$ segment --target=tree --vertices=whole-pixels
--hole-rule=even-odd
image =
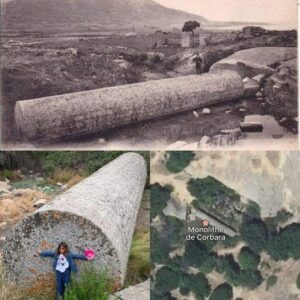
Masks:
[[[224,278],[229,282],[235,286],[239,286],[241,283],[241,270],[239,265],[234,259],[233,255],[231,254],[232,255],[227,255],[219,257],[217,268],[217,271],[221,273],[225,273]]]
[[[260,261],[260,256],[256,254],[248,247],[243,247],[240,252],[238,256],[239,262],[243,270],[255,270],[257,267]]]
[[[267,290],[271,287],[277,283],[277,276],[273,275],[269,276],[271,277],[268,277],[266,284],[266,290]]]
[[[164,266],[156,272],[155,279],[155,289],[162,290],[160,291],[166,292],[171,291],[179,287],[181,278],[181,274],[180,270],[176,270],[169,267]]]
[[[197,273],[196,275],[192,275],[185,273],[184,273],[182,277],[182,281],[181,285],[183,289],[183,291],[187,291],[187,287],[188,288],[195,294],[197,299],[203,299],[209,295],[211,291],[211,288],[209,283],[206,277],[203,273]]]
[[[296,283],[299,290],[300,288],[300,274],[299,272]]]
[[[258,219],[253,219],[255,220],[245,221],[243,222],[240,228],[240,232],[241,236],[251,249],[257,253],[259,253],[265,246],[268,239],[268,233],[267,228],[265,224],[262,220]]]
[[[252,290],[256,289],[263,281],[263,278],[261,274],[258,270],[242,270],[240,276],[240,285],[241,285],[248,288]]]
[[[273,259],[277,261],[280,260],[286,260],[290,258],[299,259],[300,255],[299,248],[300,250],[300,224],[296,223],[293,223],[282,229],[278,233],[273,235],[268,242],[267,247],[267,251]]]
[[[194,30],[197,28],[199,28],[201,24],[199,22],[195,21],[187,21],[186,23],[185,21],[183,28],[182,27],[182,32],[192,32],[193,36],[194,34]]]
[[[153,185],[152,185],[150,190],[151,208],[150,213],[151,219],[155,218],[157,215],[161,213],[163,209],[167,206],[167,202],[169,201],[170,197],[170,189],[167,187],[163,187],[157,183]]]
[[[187,188],[191,195],[197,198],[192,204],[196,208],[201,208],[204,204],[204,206],[209,207],[218,202],[221,203],[225,203],[229,198],[231,202],[240,202],[240,196],[233,190],[229,188],[214,178],[209,176],[205,178],[201,178],[191,179],[188,183]]]
[[[194,158],[195,154],[195,153],[187,151],[183,151],[179,152],[173,151],[175,152],[168,152],[168,158],[166,164],[166,166],[167,170],[173,173],[178,173],[184,170],[190,163]]]
[[[233,291],[232,286],[226,283],[223,283],[216,287],[210,297],[209,300],[232,300],[233,298]]]

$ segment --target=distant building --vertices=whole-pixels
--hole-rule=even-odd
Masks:
[[[192,32],[182,32],[181,35],[181,47],[184,48],[190,48],[192,44]]]

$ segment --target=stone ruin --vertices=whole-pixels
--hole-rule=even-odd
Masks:
[[[39,289],[45,289],[53,284],[54,273],[52,267],[52,258],[40,258],[37,253],[43,250],[55,250],[61,241],[66,241],[73,253],[83,253],[84,249],[94,249],[97,255],[92,262],[76,261],[79,270],[85,265],[92,265],[97,269],[106,269],[111,277],[115,279],[115,287],[122,285],[126,274],[128,259],[138,211],[143,194],[147,173],[146,163],[141,155],[134,153],[128,153],[122,155],[76,185],[57,197],[51,202],[20,221],[8,236],[4,246],[3,253],[4,268],[14,281],[30,290]]]
[[[134,123],[174,114],[228,101],[243,98],[244,90],[242,79],[237,73],[229,71],[201,74],[201,76],[193,75],[120,86],[104,88],[96,90],[48,97],[33,100],[17,101],[15,109],[15,121],[18,134],[23,140],[36,141],[48,141],[79,137],[84,135],[93,134]]]
[[[181,47],[184,48],[190,48],[192,45],[192,32],[182,32],[181,35]]]

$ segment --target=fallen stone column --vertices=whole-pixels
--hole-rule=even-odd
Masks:
[[[147,172],[145,161],[138,153],[128,153],[119,157],[76,185],[57,197],[52,201],[19,222],[8,237],[4,246],[3,255],[4,266],[9,275],[18,283],[32,290],[45,289],[53,282],[52,258],[40,258],[36,253],[43,250],[55,250],[60,242],[65,241],[69,246],[72,253],[83,253],[83,249],[93,249],[96,253],[96,257],[92,262],[82,261],[75,261],[80,270],[85,264],[90,268],[91,264],[98,269],[106,268],[108,272],[115,280],[115,286],[121,285],[125,278],[129,253],[136,220],[144,189]]]
[[[230,71],[223,71],[199,76],[195,75],[147,82],[121,86],[105,88],[96,90],[22,101],[18,101],[15,108],[15,122],[19,133],[24,139],[37,141],[42,140],[52,140],[75,137],[99,132],[137,122],[173,114],[227,101],[240,98],[244,95],[243,83],[239,75]]]

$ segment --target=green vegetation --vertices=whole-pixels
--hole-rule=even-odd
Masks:
[[[239,262],[241,267],[245,270],[256,270],[260,262],[260,256],[256,254],[248,247],[243,247],[240,252],[238,256]]]
[[[112,291],[112,283],[107,277],[105,272],[98,272],[92,269],[90,270],[86,270],[82,272],[79,279],[74,276],[69,287],[67,288],[64,296],[64,300],[78,300],[76,299],[85,300],[108,300],[110,295]]]
[[[148,230],[138,229],[134,234],[133,240],[131,245],[131,249],[127,269],[127,273],[125,285],[135,285],[147,279],[150,275],[150,234]]]
[[[250,200],[248,202],[247,210],[247,214],[251,216],[256,218],[260,218],[261,214],[261,210],[259,205],[255,202]]]
[[[296,286],[297,284],[298,289],[300,289],[300,273],[299,272],[296,282]]]
[[[158,264],[165,264],[168,262],[169,258],[169,254],[171,247],[170,243],[167,239],[163,239],[160,234],[155,227],[151,226],[150,230],[151,246],[151,251],[150,256],[151,254],[151,263],[153,264],[157,263]]]
[[[178,173],[184,170],[190,163],[194,158],[195,154],[196,153],[183,151],[178,152],[174,151],[175,152],[168,152],[168,158],[166,164],[166,166],[167,170],[173,173]]]
[[[233,291],[232,286],[226,283],[223,283],[216,287],[210,297],[209,300],[232,300],[233,298]]]
[[[150,213],[151,219],[155,218],[157,215],[161,214],[163,209],[167,206],[167,202],[169,201],[170,197],[170,186],[164,187],[163,187],[158,184],[153,184],[150,189],[151,209]]]
[[[282,229],[278,233],[271,236],[268,242],[266,249],[272,258],[277,261],[280,260],[286,260],[290,258],[299,259],[300,255],[299,248],[300,250],[300,224],[294,223]]]
[[[268,277],[266,284],[266,290],[270,290],[268,289],[273,286],[277,283],[277,276],[274,275],[270,275],[272,276]]]
[[[192,292],[197,295],[197,299],[207,299],[207,295],[205,285],[206,275],[214,270],[223,275],[227,285],[215,288],[209,299],[233,299],[232,286],[243,287],[254,291],[264,280],[260,270],[265,269],[271,270],[271,266],[265,261],[260,264],[261,260],[260,253],[265,251],[275,260],[285,260],[289,258],[300,259],[300,224],[291,224],[278,230],[279,225],[287,222],[291,216],[289,212],[282,210],[274,217],[262,220],[260,216],[260,207],[254,202],[250,201],[247,206],[242,203],[238,194],[211,177],[202,179],[191,179],[188,184],[188,191],[196,198],[193,203],[194,208],[203,209],[226,223],[238,225],[239,235],[232,237],[226,237],[226,241],[204,240],[206,241],[193,240],[185,241],[186,228],[199,225],[199,220],[184,222],[174,217],[166,216],[161,212],[167,204],[170,188],[162,187],[157,184],[155,199],[158,204],[158,208],[154,215],[160,214],[160,223],[159,227],[151,229],[153,234],[151,238],[153,252],[151,257],[154,265],[163,265],[167,269],[160,270],[159,279],[155,278],[154,299],[171,299],[170,292],[178,287],[181,295],[189,297]],[[241,249],[236,262],[233,255],[218,256],[216,249],[231,248],[241,241],[247,244]],[[185,271],[191,266],[200,272],[196,275],[202,276],[202,283],[198,291],[193,285],[193,277]],[[275,269],[272,274],[267,280],[266,285],[267,289],[276,284],[277,279]],[[173,276],[171,286],[157,281],[161,278]],[[168,254],[179,249],[184,246],[184,254],[173,257]],[[235,218],[239,220],[230,220]]]
[[[162,295],[179,287],[182,295],[186,295],[190,292],[192,292],[196,295],[197,299],[203,299],[209,295],[211,290],[209,283],[207,279],[204,274],[200,273],[194,275],[188,274],[181,270],[177,268],[166,266],[164,266],[157,271],[156,274],[155,286],[154,287],[155,294]]]
[[[200,208],[204,206],[210,207],[215,204],[224,202],[229,199],[232,203],[240,201],[240,197],[236,192],[222,184],[222,183],[212,177],[208,176],[203,179],[196,178],[198,179],[191,179],[188,183],[187,187],[189,191],[192,196],[196,197],[196,199],[193,203],[194,208]]]
[[[88,151],[84,152],[70,151],[41,152],[38,151],[34,152],[0,152],[0,171],[2,175],[4,170],[15,170],[19,169],[25,173],[30,171],[37,172],[41,172],[43,176],[51,177],[58,173],[71,171],[83,176],[88,176],[125,152],[118,151],[111,152]],[[149,153],[145,152],[139,152],[145,158],[149,166]]]
[[[240,229],[240,234],[242,238],[254,252],[258,253],[264,248],[268,238],[268,232],[265,224],[262,220],[258,219],[254,219],[252,220],[243,222]]]

